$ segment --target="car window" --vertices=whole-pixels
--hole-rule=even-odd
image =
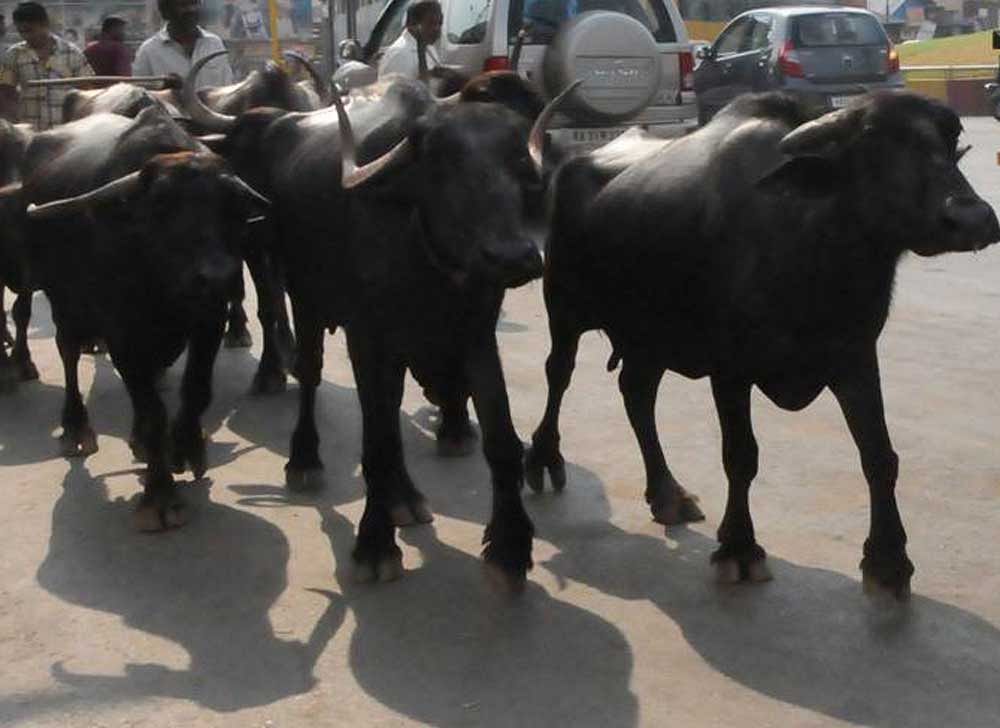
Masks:
[[[491,0],[457,0],[448,4],[447,37],[451,43],[462,44],[479,44],[485,39],[488,19],[490,14]]]
[[[750,49],[751,34],[754,22],[749,16],[738,20],[724,30],[717,40],[715,46],[715,54],[720,56],[744,52]]]
[[[398,3],[392,10],[392,15],[384,20],[389,21],[383,25],[382,33],[379,44],[379,48],[385,48],[397,40],[402,32],[406,13],[406,3]]]
[[[750,37],[749,50],[761,50],[769,47],[772,43],[772,25],[771,18],[767,16],[754,16],[752,28],[750,32]]]
[[[522,27],[529,26],[528,43],[549,43],[562,23],[585,12],[600,10],[619,12],[628,15],[643,24],[658,42],[673,42],[677,39],[674,27],[660,0],[512,0],[509,19],[509,42],[513,43]]]
[[[885,45],[886,41],[884,33],[876,19],[867,15],[842,13],[823,13],[806,15],[795,18],[792,35],[797,46],[806,47],[864,45]]]

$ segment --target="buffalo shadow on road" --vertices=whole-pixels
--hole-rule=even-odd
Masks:
[[[71,604],[120,616],[127,626],[171,641],[187,651],[190,665],[184,670],[143,662],[127,663],[123,675],[86,674],[84,656],[54,663],[51,676],[65,689],[34,696],[20,696],[0,701],[0,713],[13,720],[27,720],[36,714],[91,704],[127,703],[151,696],[187,699],[220,713],[269,704],[286,697],[309,692],[317,682],[312,670],[325,647],[342,624],[346,611],[343,598],[329,591],[316,592],[326,607],[305,642],[276,637],[268,612],[287,587],[288,540],[278,527],[250,512],[210,502],[207,481],[180,486],[188,501],[193,502],[192,519],[183,529],[153,536],[131,530],[131,503],[121,498],[110,500],[102,477],[92,477],[81,461],[74,461],[62,484],[62,493],[53,511],[49,550],[36,575],[39,583],[46,591]]]
[[[769,697],[838,719],[863,725],[902,728],[993,725],[1000,711],[1000,630],[979,616],[947,603],[917,595],[902,605],[873,601],[864,595],[859,580],[833,571],[799,565],[772,552],[767,557],[776,581],[767,584],[726,586],[716,584],[708,560],[717,542],[694,527],[669,528],[668,539],[627,532],[609,522],[610,511],[600,481],[592,472],[568,464],[569,485],[563,495],[527,499],[538,537],[558,546],[558,554],[540,565],[561,579],[578,582],[622,599],[649,601],[680,627],[685,640],[708,664],[737,683]]]

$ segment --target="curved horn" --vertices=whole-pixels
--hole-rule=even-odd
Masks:
[[[322,75],[312,62],[302,54],[292,50],[286,50],[281,53],[286,58],[292,59],[300,63],[306,70],[312,79],[314,85],[321,102],[324,107],[330,106],[332,99],[332,92],[330,83],[324,81]]]
[[[844,141],[856,128],[859,117],[858,110],[847,108],[825,114],[819,118],[801,125],[784,136],[777,146],[782,153],[794,156],[820,153],[827,144]]]
[[[434,99],[439,106],[453,106],[461,102],[462,96],[462,90],[445,97],[441,97]]]
[[[207,107],[196,92],[195,81],[202,67],[210,61],[219,56],[226,55],[229,51],[221,50],[206,56],[193,65],[183,83],[181,99],[182,106],[190,115],[193,121],[209,131],[225,133],[232,129],[237,117],[220,113]]]
[[[528,141],[529,152],[537,173],[542,177],[543,165],[544,136],[547,125],[552,117],[568,96],[572,93],[583,83],[582,79],[577,79],[546,105],[536,120],[531,130]]]
[[[14,196],[21,192],[23,188],[23,184],[20,182],[13,182],[0,188],[0,200]]]
[[[140,171],[135,171],[88,192],[73,197],[56,200],[38,205],[30,204],[27,209],[27,216],[32,219],[46,219],[73,214],[95,204],[114,199],[119,199],[128,195],[135,191],[140,185]]]
[[[233,174],[225,174],[221,177],[226,183],[233,187],[236,191],[265,206],[269,206],[272,204],[269,199],[257,191],[243,179],[237,175]]]
[[[341,184],[344,189],[351,189],[365,183],[399,160],[405,157],[409,152],[409,140],[405,137],[390,150],[376,159],[360,167],[356,164],[356,145],[353,130],[342,101],[339,95],[334,95],[333,100],[337,112],[341,141],[341,149],[342,169]]]

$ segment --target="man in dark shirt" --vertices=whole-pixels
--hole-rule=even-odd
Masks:
[[[96,75],[105,76],[132,76],[130,53],[124,44],[126,20],[118,16],[110,15],[103,20],[100,39],[87,45],[84,51],[90,65]]]

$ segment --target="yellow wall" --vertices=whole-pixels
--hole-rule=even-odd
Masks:
[[[687,28],[689,40],[699,40],[714,41],[726,24],[725,22],[711,21],[684,20],[684,22]]]

